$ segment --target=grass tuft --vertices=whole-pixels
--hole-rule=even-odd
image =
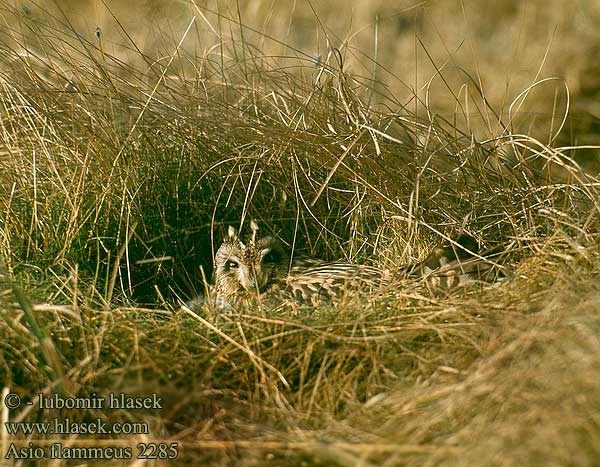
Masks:
[[[124,435],[1,435],[3,457],[11,444],[49,446],[58,440],[71,447],[121,446],[135,449],[139,442],[179,443],[179,462],[195,465],[532,465],[593,465],[600,456],[600,339],[598,265],[600,180],[578,153],[598,148],[563,139],[573,122],[567,110],[577,99],[538,68],[521,88],[485,85],[491,60],[465,67],[440,28],[436,43],[426,14],[418,7],[378,18],[372,26],[340,35],[334,14],[313,6],[290,13],[287,36],[257,1],[264,23],[257,26],[249,6],[227,2],[215,6],[181,2],[173,5],[171,26],[155,18],[156,29],[144,37],[129,21],[127,6],[102,7],[103,22],[95,29],[82,25],[87,6],[0,3],[0,266],[0,381],[4,390],[34,404],[0,411],[2,421],[71,421],[145,424],[149,432]],[[247,230],[251,218],[298,253],[394,268],[423,259],[436,243],[466,231],[486,247],[504,246],[513,274],[503,282],[440,295],[413,281],[381,295],[348,297],[341,305],[323,304],[316,308],[264,307],[225,313],[206,305],[193,312],[181,304],[203,292],[212,270],[212,257],[230,224]],[[154,393],[163,401],[161,410],[89,408],[81,410],[39,408],[38,394],[87,400],[112,394],[144,396]],[[414,87],[399,79],[397,69],[384,63],[391,51],[377,48],[374,61],[363,36],[371,30],[377,43],[396,40],[404,55],[419,46]],[[295,37],[296,24],[309,18],[318,26],[317,55],[309,54],[304,37]],[[527,105],[547,100],[548,86],[555,86],[551,112],[535,117]],[[465,25],[478,21],[476,12],[461,11]],[[502,17],[513,24],[519,8],[511,6]],[[469,32],[483,41],[486,35],[474,25]],[[528,35],[528,16],[521,16],[523,34]],[[158,15],[168,11],[157,1]],[[64,458],[51,465],[71,465]]]

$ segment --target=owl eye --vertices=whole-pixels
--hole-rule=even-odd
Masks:
[[[231,261],[227,261],[226,266],[227,269],[236,269],[240,266],[239,265],[236,261],[230,260]]]

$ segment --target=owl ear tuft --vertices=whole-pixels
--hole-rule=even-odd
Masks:
[[[230,225],[229,227],[228,225],[228,234],[229,238],[233,239],[238,237],[238,233],[237,229]]]
[[[251,220],[250,226],[252,231],[251,238],[251,244],[255,244],[257,238],[258,230],[259,232],[259,227],[255,220]]]

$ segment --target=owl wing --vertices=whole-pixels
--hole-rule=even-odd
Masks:
[[[285,280],[285,287],[287,291],[294,299],[313,304],[327,299],[338,298],[350,291],[367,293],[380,287],[390,279],[391,274],[385,270],[369,266],[338,262],[326,262],[307,259],[294,264]]]
[[[425,277],[438,280],[440,288],[451,288],[474,282],[492,282],[504,277],[510,273],[510,269],[502,264],[506,257],[506,252],[501,247],[480,251],[478,243],[471,236],[462,235],[452,243],[434,249],[426,259],[419,263],[405,267],[403,272],[409,277]]]

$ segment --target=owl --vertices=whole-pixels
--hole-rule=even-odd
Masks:
[[[227,236],[217,251],[214,260],[214,285],[211,301],[219,306],[234,307],[257,300],[269,303],[279,303],[283,301],[291,301],[305,305],[316,305],[325,300],[338,299],[347,294],[369,294],[381,290],[403,279],[424,278],[429,288],[449,289],[473,281],[493,279],[494,261],[478,255],[478,243],[471,237],[464,235],[447,245],[434,249],[424,261],[403,267],[394,272],[386,269],[343,262],[330,262],[304,257],[291,257],[289,252],[281,242],[272,236],[258,237],[258,225],[252,220],[251,225],[252,235],[247,243],[242,242],[236,229],[229,227]],[[494,257],[492,252],[487,257]]]
[[[247,245],[240,240],[237,230],[230,226],[228,230],[228,235],[220,246],[216,253],[214,261],[214,282],[213,301],[219,305],[230,306],[240,305],[246,298],[258,298],[267,291],[280,284],[288,274],[290,258],[286,250],[278,240],[270,236],[257,239],[258,226],[252,221],[252,236]]]

